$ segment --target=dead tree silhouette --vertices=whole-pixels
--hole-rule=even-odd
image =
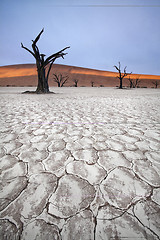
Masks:
[[[130,88],[134,87],[133,86],[133,80],[134,79],[130,78],[130,75],[128,79],[128,80],[130,84]]]
[[[114,65],[116,66],[114,66],[119,73],[120,74],[116,77],[118,77],[120,81],[119,89],[122,89],[123,87],[123,78],[126,76],[131,74],[132,73],[127,73],[126,71],[127,65],[124,69],[124,73],[122,73],[121,69],[121,65],[119,61],[119,66]]]
[[[78,87],[78,84],[79,80],[78,79],[74,79],[73,81],[74,83],[74,87]]]
[[[94,87],[94,81],[91,81],[91,87]]]
[[[135,82],[133,84],[133,88],[135,88],[139,86],[139,84],[141,81],[138,76],[135,80]]]
[[[160,86],[160,81],[154,80],[156,81],[152,81],[152,85],[153,83],[156,89],[158,86],[159,84]]]
[[[68,76],[64,76],[61,74],[53,74],[54,78],[53,76],[54,83],[55,81],[57,83],[58,87],[63,87],[66,82],[67,82],[69,77]]]
[[[45,59],[45,54],[40,54],[39,49],[36,45],[40,38],[40,37],[44,30],[44,28],[43,28],[36,38],[34,39],[36,40],[32,40],[32,47],[33,51],[32,51],[26,47],[21,43],[21,47],[28,51],[34,57],[36,61],[37,70],[38,78],[38,83],[36,91],[36,93],[47,93],[51,92],[49,90],[48,80],[51,68],[56,59],[61,57],[64,58],[64,56],[68,53],[64,53],[64,51],[71,47],[67,47],[63,49],[58,52],[51,55]],[[46,67],[49,66],[48,68]]]
[[[135,79],[130,78],[130,77],[129,75],[128,80],[130,83],[130,88],[134,88],[139,87],[139,83],[142,81],[139,79],[141,77],[138,77]]]

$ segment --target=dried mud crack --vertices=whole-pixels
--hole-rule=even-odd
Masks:
[[[37,94],[28,94],[20,95],[18,87],[16,95],[14,87],[14,93],[1,94],[0,104],[1,108],[0,131],[0,164],[1,174],[0,181],[1,185],[0,194],[0,239],[30,240],[43,239],[69,240],[150,239],[160,239],[160,136],[160,128],[158,107],[160,107],[160,91],[152,89],[135,89],[131,91],[116,91],[116,89],[102,88],[80,88],[75,90],[70,88],[52,89],[59,94],[46,94],[45,96]]]

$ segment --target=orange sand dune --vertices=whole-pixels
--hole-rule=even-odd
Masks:
[[[28,66],[28,67],[24,65],[15,65],[11,66],[8,66],[0,67],[0,78],[16,77],[23,76],[29,76],[36,75],[36,70],[35,65],[33,66]]]
[[[87,74],[91,75],[100,76],[112,77],[116,77],[119,75],[115,72],[107,71],[95,70],[91,70],[87,69],[87,70],[80,69],[76,70],[78,69],[74,69],[70,71],[72,72],[71,73],[83,74]],[[155,79],[160,80],[160,76],[158,75],[146,75],[142,74],[144,75],[138,74],[133,74],[132,73],[131,78],[136,78],[140,77],[142,79]]]
[[[91,82],[94,82],[94,86],[114,87],[119,85],[118,74],[117,72],[105,71],[98,70],[71,66],[56,64],[54,64],[51,71],[49,81],[49,86],[56,86],[56,84],[53,80],[53,73],[61,73],[64,75],[68,75],[69,79],[65,86],[74,86],[74,79],[78,79],[78,86],[91,86]],[[0,67],[0,86],[37,86],[37,73],[35,64],[21,64],[19,65],[13,65]],[[141,79],[139,86],[144,87],[154,87],[152,81],[156,80],[160,81],[160,75],[150,75],[132,74],[130,77],[134,79],[138,77]],[[126,77],[123,82],[124,86],[129,86],[129,82]]]

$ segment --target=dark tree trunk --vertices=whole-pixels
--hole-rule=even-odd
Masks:
[[[46,93],[48,91],[49,93],[49,87],[47,90],[45,87],[45,69],[42,68],[42,69],[38,66],[37,65],[38,79],[38,85],[36,91],[38,93]]]
[[[121,73],[119,77],[120,81],[120,84],[119,88],[122,89],[123,87],[123,76],[122,78]]]
[[[53,54],[50,56],[45,60],[44,57],[45,56],[44,54],[40,54],[39,50],[36,44],[40,38],[41,34],[43,33],[44,29],[42,29],[42,30],[35,39],[34,42],[32,39],[32,46],[33,52],[27,48],[23,46],[22,42],[21,45],[22,49],[23,48],[33,55],[36,60],[37,71],[38,79],[38,83],[36,91],[36,93],[49,93],[49,88],[48,81],[49,75],[52,65],[56,59],[60,57],[64,58],[64,55],[66,55],[66,53],[63,53],[68,47],[65,48],[54,54]],[[47,74],[46,76],[46,67],[49,63],[50,65]]]
[[[49,92],[48,79],[46,78],[45,69],[46,68],[41,67],[43,68],[39,69],[37,67],[38,75],[38,85],[36,91],[38,93],[47,93]]]
[[[122,89],[123,88],[122,83],[122,79],[120,79],[120,84],[119,88]]]

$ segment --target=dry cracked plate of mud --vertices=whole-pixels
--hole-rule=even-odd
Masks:
[[[160,239],[160,111],[160,89],[146,89],[120,90],[109,88],[56,88],[50,89],[58,94],[46,95],[21,95],[22,88],[2,88],[0,102],[1,111],[0,126],[0,166],[1,171],[0,204],[0,239],[44,240],[48,239],[67,240],[146,239],[153,240]]]

